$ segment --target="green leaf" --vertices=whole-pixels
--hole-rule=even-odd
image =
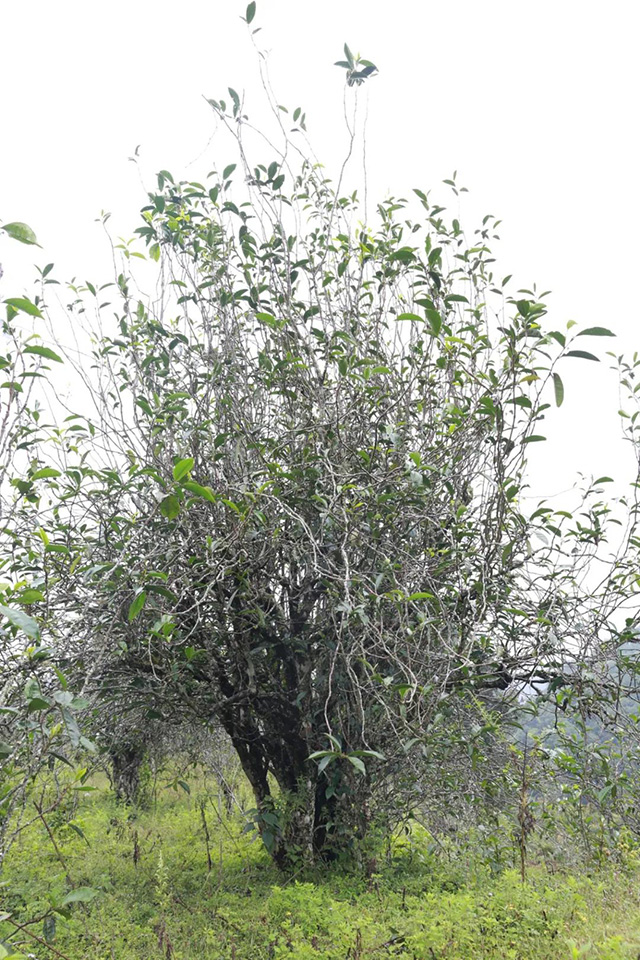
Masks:
[[[205,499],[212,503],[217,503],[217,498],[211,487],[201,485],[193,481],[186,481],[182,484],[185,488],[196,495]]]
[[[37,679],[33,677],[29,677],[25,683],[24,692],[25,699],[29,700],[41,694],[40,687]]]
[[[159,261],[161,253],[160,246],[158,243],[153,243],[149,249],[149,254],[151,258],[155,261]]]
[[[61,762],[72,768],[73,768],[73,763],[66,757],[62,754],[58,752],[51,750],[50,755],[54,757]],[[69,825],[71,826],[71,822]]]
[[[173,479],[178,482],[191,471],[194,465],[194,459],[190,457],[181,460],[173,467]]]
[[[366,768],[364,763],[358,756],[349,755],[347,758],[349,761],[361,774],[366,775]]]
[[[145,591],[140,591],[134,599],[129,608],[128,615],[128,621],[131,622],[136,618],[143,608],[145,604],[147,595]]]
[[[445,303],[449,304],[451,302],[458,302],[469,303],[468,298],[462,295],[450,294],[445,297]]]
[[[331,753],[327,753],[320,761],[318,765],[318,774],[322,773],[325,768],[335,759],[335,754]]]
[[[169,600],[172,604],[176,602],[176,595],[172,591],[165,587],[160,584],[149,584],[147,590],[153,594],[162,596]]]
[[[560,377],[557,373],[553,373],[553,381],[554,385],[555,399],[557,407],[559,407],[562,405],[564,398],[564,386],[562,381]]]
[[[442,324],[442,320],[441,316],[437,310],[428,308],[425,308],[425,312],[427,316],[433,335],[437,337],[440,332]]]
[[[245,17],[247,24],[250,24],[253,20],[255,16],[256,10],[256,2],[252,2],[247,5]]]
[[[408,247],[402,247],[393,253],[390,258],[392,261],[398,260],[406,264],[415,260],[415,253],[413,249]]]
[[[180,513],[180,500],[174,495],[169,495],[162,500],[160,504],[160,511],[163,516],[168,519],[171,520],[175,519]]]
[[[0,229],[7,233],[8,236],[22,243],[30,245],[38,245],[36,236],[34,232],[26,223],[20,222],[13,222],[2,225]]]
[[[185,792],[189,795],[191,794],[190,786],[189,785],[186,781],[182,780],[178,780],[177,783],[184,791]]]
[[[265,830],[261,834],[262,841],[267,851],[271,854],[275,846],[275,837],[273,833],[269,831]]]
[[[34,619],[23,612],[0,604],[0,614],[7,618],[12,624],[20,629],[32,639],[38,639],[40,635],[38,624]]]
[[[597,796],[598,802],[602,804],[614,791],[615,785],[613,784],[608,784],[598,792]]]
[[[575,357],[589,360],[599,362],[599,358],[592,354],[588,352],[580,350],[571,350],[566,353],[565,356],[570,357]]]
[[[56,553],[68,555],[70,550],[63,544],[57,543],[48,543],[45,547],[45,553]]]
[[[424,319],[418,315],[410,312],[406,312],[404,313],[398,314],[395,318],[396,321],[410,321],[424,323]]]
[[[88,846],[92,846],[91,845],[81,827],[73,821],[69,821],[67,825],[70,828],[82,839],[83,839]]]
[[[38,345],[29,345],[24,348],[24,353],[37,355],[37,356],[57,362],[62,363],[63,361],[59,355],[49,348]]]
[[[26,589],[21,592],[18,599],[19,599],[21,603],[27,604],[44,601],[45,597],[41,591],[33,589]]]
[[[34,480],[50,478],[56,478],[61,476],[61,472],[53,468],[48,467],[37,471],[33,474],[32,473],[31,479]]]
[[[409,601],[413,601],[427,599],[434,599],[434,594],[424,591],[420,591],[409,595],[406,599]]]
[[[4,741],[0,741],[0,759],[5,759],[9,757],[13,750],[12,746]]]
[[[53,705],[48,701],[41,697],[35,697],[28,701],[27,709],[29,713],[39,712],[40,711],[49,709]]]
[[[26,298],[8,298],[3,301],[14,309],[42,319],[43,316],[39,308],[28,299]]]
[[[61,906],[76,902],[87,902],[92,900],[98,895],[98,891],[89,887],[80,887],[70,892],[61,902]]]
[[[236,164],[234,163],[224,168],[222,176],[223,180],[226,180],[233,172],[236,168]]]
[[[522,442],[522,444],[546,441],[546,437],[539,435],[532,435],[525,438]]]
[[[257,312],[256,317],[259,321],[274,329],[279,329],[281,325],[279,321],[272,315],[264,312]]]
[[[612,332],[606,328],[600,327],[591,327],[579,332],[576,336],[594,336],[615,337],[616,335]]]

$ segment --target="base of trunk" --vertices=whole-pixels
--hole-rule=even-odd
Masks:
[[[117,800],[127,804],[137,804],[140,800],[141,769],[144,758],[144,749],[138,745],[120,744],[110,751],[113,784]]]

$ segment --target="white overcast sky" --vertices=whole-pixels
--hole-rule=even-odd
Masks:
[[[640,312],[636,281],[640,259],[640,192],[638,136],[640,5],[634,0],[610,0],[606,4],[573,0],[440,0],[432,3],[413,0],[258,0],[255,22],[261,47],[268,49],[271,78],[280,103],[305,108],[312,145],[329,170],[337,172],[347,141],[341,117],[344,72],[333,66],[345,44],[377,64],[381,73],[368,82],[368,167],[370,196],[407,195],[416,186],[450,200],[441,180],[457,169],[459,182],[471,191],[460,216],[468,230],[480,214],[490,212],[502,218],[498,274],[512,273],[520,286],[551,290],[552,326],[562,330],[568,320],[613,328],[619,340],[594,340],[595,351],[640,349]],[[255,55],[241,18],[247,3],[234,0],[115,0],[102,4],[73,0],[4,0],[1,19],[3,91],[0,102],[0,219],[27,221],[37,233],[43,251],[0,239],[0,259],[6,268],[0,291],[2,298],[28,291],[32,263],[56,262],[56,277],[106,282],[111,279],[108,250],[96,218],[103,209],[111,212],[113,233],[131,236],[145,197],[139,174],[151,188],[154,171],[166,167],[178,178],[198,179],[227,161],[225,141],[214,135],[214,114],[201,96],[223,98],[229,85],[246,94],[246,112],[260,124],[261,112]],[[577,471],[632,477],[633,464],[619,439],[617,390],[606,366],[567,359],[563,371],[568,397],[545,430],[551,441],[537,455],[535,489],[541,494],[559,491]],[[140,174],[128,158],[140,143]],[[350,171],[354,187],[358,181],[361,152]]]

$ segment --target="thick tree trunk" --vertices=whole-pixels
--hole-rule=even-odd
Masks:
[[[354,838],[363,832],[363,818],[354,801],[364,785],[359,776],[340,761],[331,766],[330,776],[318,773],[317,764],[308,758],[324,739],[325,719],[312,710],[311,673],[308,660],[299,661],[293,642],[282,642],[261,633],[248,639],[243,654],[249,666],[232,677],[227,664],[220,660],[216,663],[215,676],[223,698],[217,708],[218,718],[231,740],[254,794],[257,812],[256,823],[265,846],[277,865],[284,869],[299,868],[335,858],[340,849],[352,847]],[[290,641],[302,635],[308,612],[300,610],[300,603],[290,593],[289,600],[292,611]],[[246,630],[244,603],[238,600],[237,628],[228,641],[231,648]],[[271,659],[264,664],[251,659],[251,647],[268,640]],[[276,780],[279,790],[272,796],[269,774]]]
[[[120,741],[109,748],[114,789],[118,800],[128,804],[136,804],[140,798],[140,780],[141,768],[145,753],[144,747],[138,743]]]
[[[256,821],[264,844],[278,866],[287,870],[294,864],[313,864],[315,857],[314,833],[315,825],[315,764],[308,762],[309,749],[292,717],[284,717],[274,710],[272,717],[259,725],[254,713],[239,709],[220,711],[220,720],[231,740],[253,792],[257,811]],[[280,789],[276,798],[272,795],[268,776],[271,771]]]
[[[351,857],[355,854],[357,841],[364,838],[368,825],[368,791],[366,781],[350,777],[349,771],[342,773],[336,770],[331,781],[323,775],[317,776],[315,762],[307,762],[294,790],[281,794],[278,805],[281,827],[281,849],[274,858],[281,865],[287,867],[304,865],[309,866],[330,862],[341,856]]]
[[[308,759],[310,751],[306,738],[302,736],[300,723],[296,724],[283,708],[283,712],[274,713],[267,719],[262,716],[259,723],[254,712],[236,711],[221,712],[220,718],[237,752],[244,772],[252,787],[257,809],[256,822],[265,846],[277,865],[284,871],[333,860],[341,853],[350,853],[354,840],[363,837],[366,830],[366,783],[359,775],[333,768],[330,780],[323,773],[318,777],[316,764]],[[272,795],[268,777],[271,772],[279,787],[277,795]]]

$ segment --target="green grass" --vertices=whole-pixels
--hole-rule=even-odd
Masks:
[[[241,819],[218,818],[215,802],[207,805],[212,865],[209,870],[199,803],[202,783],[191,794],[162,790],[155,808],[131,818],[104,787],[82,798],[74,820],[86,836],[87,843],[57,815],[50,819],[63,866],[43,826],[33,826],[15,846],[5,866],[2,909],[23,925],[44,914],[73,889],[91,887],[99,892],[90,902],[72,904],[69,919],[58,918],[51,947],[71,960],[219,960],[320,960],[402,957],[411,960],[495,958],[550,960],[554,958],[636,958],[640,950],[640,873],[614,868],[598,874],[550,875],[542,867],[532,867],[524,886],[513,869],[495,875],[483,862],[444,861],[435,856],[425,835],[394,845],[391,857],[381,855],[370,877],[333,868],[315,876],[285,878],[276,872],[262,848],[242,831]],[[0,923],[0,941],[9,936],[40,959],[56,956],[47,946],[18,937],[8,922]],[[27,928],[42,939],[42,920]]]

